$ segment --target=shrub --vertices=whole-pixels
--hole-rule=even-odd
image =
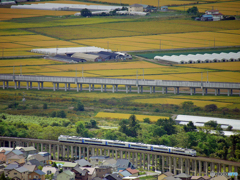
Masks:
[[[38,109],[38,106],[37,105],[33,105],[32,108],[33,109]]]
[[[48,108],[46,103],[43,104],[43,109],[47,109]]]

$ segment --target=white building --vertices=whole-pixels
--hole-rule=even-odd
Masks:
[[[130,8],[128,9],[130,13],[131,12],[143,12],[143,6],[139,4],[134,4],[128,7]]]
[[[223,14],[218,11],[220,10],[207,10],[206,12],[205,10],[205,15],[212,15],[213,17],[213,21],[218,21],[222,19],[223,19]]]

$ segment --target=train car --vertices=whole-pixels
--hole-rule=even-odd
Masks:
[[[115,147],[121,147],[125,148],[138,149],[144,150],[161,152],[168,153],[178,154],[192,156],[196,156],[196,151],[192,149],[188,149],[175,147],[171,147],[162,145],[154,145],[139,143],[131,142],[127,142],[116,140],[106,140],[94,138],[88,138],[73,136],[68,136],[60,135],[58,139],[59,141],[64,142],[77,143],[88,144],[92,144],[108,146]]]

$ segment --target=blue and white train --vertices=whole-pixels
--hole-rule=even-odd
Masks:
[[[145,144],[141,143],[127,142],[116,140],[107,140],[92,138],[87,138],[74,136],[70,136],[60,135],[58,138],[59,141],[62,142],[80,143],[83,144],[92,144],[108,146],[117,147],[129,148],[136,149],[146,150],[153,151],[157,151],[161,152],[179,154],[192,156],[196,156],[196,151],[192,149],[188,149],[175,147],[170,147],[162,145],[155,145]]]

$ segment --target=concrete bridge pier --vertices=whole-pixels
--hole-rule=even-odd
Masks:
[[[129,86],[129,91],[131,94],[131,86]]]
[[[80,91],[82,91],[82,84],[80,84]]]
[[[92,84],[92,91],[94,91],[95,86],[96,85]]]
[[[101,85],[101,92],[103,92],[103,85]]]
[[[143,86],[141,86],[141,93],[143,93]]]
[[[79,84],[77,82],[77,92],[79,92]]]
[[[89,84],[89,92],[91,92],[91,84]]]
[[[59,90],[59,83],[57,83],[57,90]]]
[[[228,96],[232,96],[232,92],[233,94],[232,90],[233,89],[228,89]]]
[[[41,89],[42,91],[44,87],[43,84],[45,83],[41,82]]]
[[[218,89],[218,95],[220,95],[220,89]]]
[[[153,93],[155,93],[155,86],[153,86]]]
[[[65,83],[65,91],[67,91],[67,83]]]
[[[116,92],[115,91],[114,85],[112,85],[112,93]]]
[[[3,89],[5,89],[5,81],[3,81]]]
[[[108,85],[104,85],[104,92],[108,91],[106,89],[106,87]]]
[[[40,82],[38,82],[38,90],[40,90]]]
[[[152,86],[150,86],[150,94],[152,94]]]
[[[137,90],[139,95],[140,91],[140,86],[136,87],[139,89]]]
[[[174,94],[179,94],[179,87],[174,87]],[[167,91],[166,90],[166,92],[167,92]]]
[[[32,89],[32,82],[30,82],[30,89]]]
[[[70,84],[69,82],[68,84],[68,90],[70,90],[71,89]]]
[[[27,80],[26,85],[26,90],[29,90],[29,82]]]
[[[116,85],[116,92],[118,92],[118,85]]]
[[[56,91],[56,83],[53,82],[53,91]]]
[[[126,87],[126,93],[128,93],[128,85],[124,86]]]

